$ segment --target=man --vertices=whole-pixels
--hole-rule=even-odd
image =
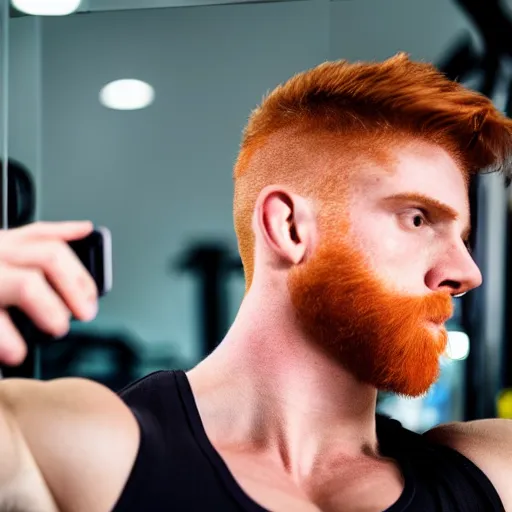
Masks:
[[[439,358],[448,344],[444,323],[452,313],[452,297],[481,285],[481,275],[466,247],[469,230],[468,184],[475,173],[505,168],[512,149],[512,122],[499,113],[489,100],[445,79],[431,67],[399,55],[383,63],[328,63],[296,76],[273,91],[251,115],[235,168],[234,218],[248,288],[236,319],[219,348],[189,372],[157,372],[129,386],[118,396],[98,384],[81,379],[61,379],[46,383],[16,380],[0,382],[0,496],[5,509],[10,502],[19,510],[97,512],[111,510],[327,512],[376,511],[512,511],[512,422],[497,419],[442,425],[422,435],[409,432],[396,421],[375,414],[377,389],[413,396],[424,394],[439,375]],[[83,321],[95,316],[96,300],[93,284],[63,242],[85,236],[91,229],[90,223],[43,223],[0,233],[0,304],[20,306],[43,330],[59,336],[67,331],[70,312]],[[24,358],[23,344],[4,311],[0,317],[2,360],[15,365]]]

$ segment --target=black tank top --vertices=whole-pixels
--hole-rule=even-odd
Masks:
[[[113,512],[236,512],[268,512],[248,496],[237,483],[224,462],[207,437],[186,374],[182,371],[158,371],[131,384],[119,393],[124,402],[128,405],[139,423],[141,438],[138,454],[124,489]],[[377,433],[382,454],[398,461],[405,479],[405,487],[398,501],[384,512],[504,512],[504,507],[494,487],[482,471],[463,455],[450,448],[430,443],[422,436],[406,429],[397,421],[377,414]]]

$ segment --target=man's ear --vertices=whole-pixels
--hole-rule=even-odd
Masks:
[[[256,226],[265,244],[281,259],[293,264],[299,264],[304,258],[313,241],[315,228],[313,211],[311,205],[305,199],[282,188],[273,186],[264,188],[258,198],[255,211],[256,215]]]

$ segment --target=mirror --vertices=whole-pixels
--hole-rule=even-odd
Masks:
[[[113,240],[114,290],[102,300],[98,318],[90,324],[75,323],[69,337],[40,348],[40,378],[79,374],[102,381],[115,389],[157,368],[191,368],[218,344],[234,318],[245,288],[232,222],[232,170],[245,121],[266,91],[300,71],[331,59],[382,60],[403,49],[416,59],[444,63],[463,32],[478,46],[477,29],[456,3],[443,0],[332,0],[258,1],[202,0],[84,0],[74,13],[64,16],[29,15],[11,6],[9,25],[9,156],[26,170],[34,186],[34,218],[47,220],[88,219],[111,229]],[[431,406],[428,420],[424,401],[418,403],[417,423],[441,420],[439,414],[463,415],[464,363],[450,365],[436,396],[449,393],[450,413],[440,413],[441,407]]]

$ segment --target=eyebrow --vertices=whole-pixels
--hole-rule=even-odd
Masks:
[[[436,215],[453,220],[457,220],[460,215],[454,208],[438,200],[420,193],[399,193],[387,197],[386,201],[412,201],[420,203],[431,211],[435,211]],[[464,241],[468,241],[471,231],[471,227],[468,223],[465,227],[462,233],[461,237]]]

